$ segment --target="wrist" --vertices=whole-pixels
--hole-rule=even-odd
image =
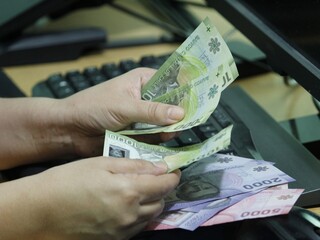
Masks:
[[[66,104],[62,100],[50,99],[42,99],[37,102],[38,107],[36,111],[31,111],[31,115],[30,120],[31,129],[35,129],[32,139],[38,155],[44,160],[49,159],[55,159],[70,156],[74,154],[72,138],[71,137],[72,120],[69,116],[70,112]]]
[[[67,111],[67,106],[60,100],[45,98],[23,98],[19,99],[2,99],[0,102],[0,111],[7,113],[0,116],[1,124],[0,128],[1,132],[0,141],[0,169],[6,169],[21,165],[60,158],[69,155],[73,154],[73,148],[70,134],[68,134],[70,125],[67,121],[68,117]],[[19,151],[16,150],[18,146]]]
[[[43,193],[39,187],[40,183],[35,181],[34,177],[27,177],[12,181],[1,183],[0,188],[1,193],[0,200],[0,209],[1,213],[0,226],[0,239],[43,239],[42,236],[46,229],[46,219],[44,218],[46,210],[45,201],[43,201]]]

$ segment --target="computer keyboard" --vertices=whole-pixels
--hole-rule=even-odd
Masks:
[[[141,57],[140,61],[135,61],[131,59],[127,60],[123,60],[118,63],[105,63],[99,67],[95,66],[91,66],[86,68],[81,71],[75,70],[69,71],[63,74],[59,73],[51,74],[48,78],[34,86],[33,91],[33,96],[42,96],[56,98],[65,98],[75,93],[113,78],[138,67],[149,67],[157,69],[161,66],[170,55],[169,54],[158,56],[154,56],[150,55]],[[161,144],[165,146],[172,147],[184,146],[199,143],[210,137],[224,128],[232,124],[234,125],[232,133],[232,142],[230,147],[222,151],[223,153],[237,155],[245,157],[261,157],[255,149],[254,145],[251,139],[251,135],[249,130],[234,113],[229,113],[228,109],[221,100],[219,104],[206,123],[188,130],[182,131],[178,138],[177,138]]]
[[[57,98],[64,98],[69,96],[77,92],[98,84],[118,76],[135,68],[140,67],[148,67],[158,69],[170,55],[168,54],[158,56],[154,56],[150,55],[141,57],[140,61],[135,61],[131,59],[123,60],[118,63],[113,62],[104,64],[99,67],[94,66],[86,67],[83,71],[73,70],[66,72],[65,74],[57,73],[52,74],[45,80],[36,85],[32,90],[32,96],[41,96]]]

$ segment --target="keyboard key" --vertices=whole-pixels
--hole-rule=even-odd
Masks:
[[[81,73],[77,70],[71,70],[73,71],[68,71],[65,75],[66,79],[70,79],[78,76],[81,76]]]
[[[217,132],[215,131],[211,131],[213,132],[204,132],[203,135],[206,139],[211,137],[215,135]]]
[[[91,87],[91,85],[88,79],[83,75],[79,72],[75,72],[71,73],[68,73],[66,74],[67,78],[70,82],[73,87],[76,91],[81,91],[87,88]]]
[[[47,80],[48,85],[53,88],[55,86],[59,85],[61,81],[65,81],[65,80],[61,74],[54,74],[50,76],[49,76]]]
[[[77,71],[78,72],[68,72],[66,75],[66,79],[68,79],[69,80],[71,84],[75,84],[77,82],[82,81],[86,81],[86,77],[81,74],[81,73]]]
[[[224,149],[218,152],[221,154],[236,155],[237,155],[234,149],[233,150],[230,146],[226,149]]]
[[[140,67],[140,65],[136,62],[130,59],[126,60],[124,60],[120,61],[119,65],[120,69],[124,72],[127,72],[138,67]]]
[[[64,98],[69,96],[75,93],[75,91],[69,86],[65,86],[61,87],[57,90],[55,92],[58,98]]]
[[[171,140],[160,144],[160,145],[166,147],[179,147],[180,146],[178,142],[174,139]]]
[[[69,96],[75,92],[74,90],[68,81],[60,74],[56,74],[52,75],[48,78],[47,83],[49,87],[52,91],[54,95],[58,98],[63,98]]]
[[[224,113],[221,107],[221,106],[218,105],[218,106],[213,113],[212,116],[219,124],[222,128],[224,128],[232,124],[232,122],[229,117],[228,117],[226,113]]]
[[[180,134],[178,139],[180,140],[183,145],[188,145],[195,144],[201,142],[199,138],[197,136],[193,131],[189,129],[190,130],[185,130]]]
[[[211,123],[212,122],[208,120],[207,122],[197,127],[197,129],[199,133],[199,135],[203,136],[206,139],[211,137],[220,131]]]
[[[101,73],[98,69],[97,67],[91,66],[93,67],[89,67],[85,68],[85,70],[83,72],[84,75],[88,78],[98,75],[101,75]]]
[[[165,54],[157,57],[157,62],[160,66],[169,58],[171,54]]]
[[[101,72],[108,78],[106,79],[111,79],[120,75],[124,73],[115,63],[109,63],[102,65],[101,70]]]
[[[213,132],[217,133],[219,131],[211,124],[202,124],[204,125],[200,125],[198,128],[202,133]]]
[[[85,81],[78,81],[73,83],[73,87],[74,87],[76,91],[81,91],[90,87],[91,87],[91,85],[87,80]]]
[[[101,75],[97,75],[89,77],[89,81],[90,81],[92,85],[96,85],[101,83],[105,81],[106,81],[106,77],[104,75],[100,74]]]
[[[141,58],[140,63],[141,66],[146,67],[157,69],[162,65],[160,64],[159,63],[159,62],[155,56],[149,55],[147,56],[145,56]]]

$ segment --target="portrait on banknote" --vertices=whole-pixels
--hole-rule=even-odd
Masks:
[[[204,199],[207,199],[215,197],[219,192],[219,188],[202,176],[195,176],[191,178],[190,178],[178,185],[175,191],[176,197],[184,201],[192,201]]]
[[[119,147],[120,146],[110,145],[109,148],[109,156],[119,158],[128,158],[129,156],[129,151],[127,149]]]

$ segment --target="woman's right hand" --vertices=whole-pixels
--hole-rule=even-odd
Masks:
[[[64,239],[68,240],[79,239],[88,239],[121,240],[128,239],[144,229],[150,220],[156,217],[162,212],[164,204],[164,197],[178,185],[180,177],[180,171],[167,174],[167,169],[165,165],[156,166],[149,162],[142,160],[136,160],[116,158],[97,157],[78,161],[52,168],[37,175],[29,177],[28,181],[33,200],[29,209],[36,209],[37,213],[25,214],[26,222],[30,216],[37,216],[39,228],[34,230],[34,236],[39,236],[39,239]],[[23,218],[19,218],[23,224]],[[16,232],[19,228],[18,222]]]

